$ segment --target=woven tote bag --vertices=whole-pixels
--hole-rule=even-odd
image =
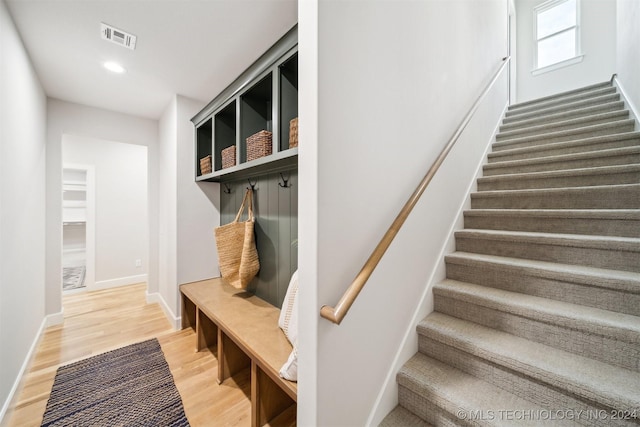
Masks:
[[[252,189],[247,189],[241,205],[237,215],[231,223],[218,227],[214,231],[218,253],[219,264],[222,277],[231,285],[239,289],[246,289],[259,270],[260,266],[254,235],[254,225],[255,221],[252,203]],[[239,222],[245,208],[247,208],[247,221]]]

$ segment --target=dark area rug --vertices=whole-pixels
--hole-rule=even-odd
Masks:
[[[57,371],[51,395],[47,404],[42,426],[189,426],[179,394],[161,348],[157,339],[153,339],[112,351],[61,367]]]

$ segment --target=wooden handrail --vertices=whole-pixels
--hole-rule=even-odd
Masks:
[[[477,99],[422,180],[403,207],[366,262],[349,287],[345,292],[335,307],[324,305],[319,312],[322,317],[336,324],[340,324],[343,319],[375,269],[386,251],[436,173],[468,124],[480,104],[510,60],[509,56],[502,59],[503,62],[483,91]]]

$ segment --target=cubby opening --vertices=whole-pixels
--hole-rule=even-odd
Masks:
[[[212,120],[208,119],[197,128],[196,140],[197,142],[197,153],[196,168],[198,176],[203,175],[201,167],[200,160],[212,154]]]
[[[272,107],[273,93],[272,86],[273,80],[271,72],[260,81],[245,92],[241,97],[241,113],[240,163],[246,162],[246,138],[262,130],[273,131],[272,120]]]
[[[290,121],[298,116],[298,54],[296,53],[279,66],[280,86],[280,137],[279,146],[280,152],[289,148],[290,137],[289,131],[290,127]]]
[[[215,115],[215,170],[217,171],[222,169],[222,150],[231,146],[235,146],[236,142],[236,103],[235,100],[228,105]],[[236,156],[236,165],[238,164]]]

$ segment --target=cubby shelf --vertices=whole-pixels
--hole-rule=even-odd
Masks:
[[[286,34],[228,87],[191,120],[195,127],[195,181],[228,181],[297,168],[298,148],[289,148],[289,122],[298,115],[298,84],[297,25]],[[247,162],[246,138],[264,130],[272,132],[272,154]],[[222,168],[222,150],[235,146],[235,166]],[[212,168],[210,173],[202,174],[200,160],[211,155]]]
[[[196,177],[196,181],[228,181],[258,176],[270,173],[289,170],[296,167],[298,156],[298,147],[282,151],[248,162],[242,163],[233,167],[228,168],[212,172],[212,173]]]

